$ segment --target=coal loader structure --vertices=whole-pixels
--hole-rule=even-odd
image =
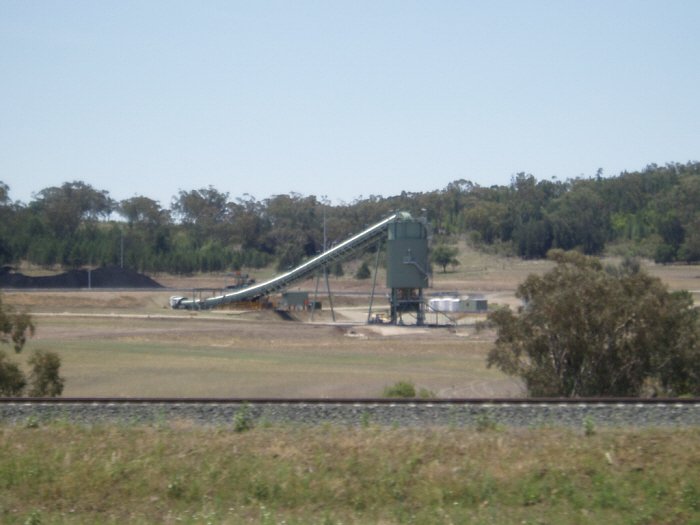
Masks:
[[[403,323],[402,315],[408,313],[415,315],[416,324],[423,325],[425,318],[425,307],[423,299],[423,289],[429,286],[428,242],[429,238],[426,218],[413,218],[408,212],[397,212],[369,227],[357,234],[292,269],[265,282],[248,286],[226,293],[205,299],[188,298],[179,296],[170,297],[170,306],[175,309],[205,310],[233,303],[253,303],[261,300],[272,294],[282,292],[295,283],[312,277],[335,263],[356,254],[374,243],[381,244],[386,234],[387,242],[387,286],[390,290],[389,296],[391,324]]]
[[[425,321],[425,310],[423,290],[429,286],[428,233],[427,222],[423,219],[414,219],[409,217],[391,222],[388,226],[387,257],[387,286],[390,290],[390,315],[392,324],[402,323],[402,313],[410,313],[415,315],[417,325],[423,325]]]

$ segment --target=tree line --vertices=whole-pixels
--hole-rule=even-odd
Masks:
[[[550,249],[577,250],[592,256],[613,248],[626,255],[651,257],[660,262],[700,262],[700,162],[682,164],[651,165],[637,172],[624,172],[615,177],[592,176],[566,180],[538,180],[530,174],[518,173],[508,185],[482,187],[464,179],[451,182],[445,189],[385,197],[373,195],[334,205],[322,198],[291,193],[258,200],[248,195],[234,197],[211,186],[179,192],[166,207],[146,196],[135,196],[118,202],[109,193],[78,180],[39,190],[28,204],[11,200],[11,188],[0,180],[0,264],[13,264],[24,261],[43,266],[79,267],[123,264],[138,271],[183,273],[217,271],[248,267],[264,267],[274,262],[281,270],[323,250],[324,240],[329,247],[398,209],[428,217],[437,238],[444,240],[466,235],[473,244],[526,258],[544,258]]]

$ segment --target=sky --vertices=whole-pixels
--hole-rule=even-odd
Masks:
[[[347,203],[370,196],[439,190],[462,178],[482,186],[507,185],[515,174],[525,171],[538,179],[588,177],[602,169],[605,176],[643,169],[648,164],[700,161],[700,2],[693,0],[603,0],[319,1],[0,0],[0,180],[10,187],[10,199],[28,203],[40,189],[81,180],[119,200],[142,194],[168,207],[179,192],[212,187],[234,199],[251,196],[258,200],[291,192]]]

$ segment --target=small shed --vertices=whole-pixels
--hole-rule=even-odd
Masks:
[[[482,313],[488,311],[488,303],[486,298],[481,295],[458,296],[456,295],[444,295],[429,299],[429,307],[431,311],[447,313]]]
[[[309,304],[309,293],[300,291],[288,291],[283,293],[279,305],[279,309],[294,310],[304,310],[308,308]]]
[[[462,299],[464,306],[464,311],[469,312],[475,312],[479,313],[488,311],[488,303],[487,299],[482,296],[469,296],[466,298]]]

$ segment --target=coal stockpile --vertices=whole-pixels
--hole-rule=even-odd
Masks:
[[[0,268],[0,288],[39,288],[43,289],[58,288],[163,288],[160,284],[148,277],[135,271],[114,266],[109,266],[90,270],[73,270],[57,275],[33,277],[12,271],[9,267]]]

